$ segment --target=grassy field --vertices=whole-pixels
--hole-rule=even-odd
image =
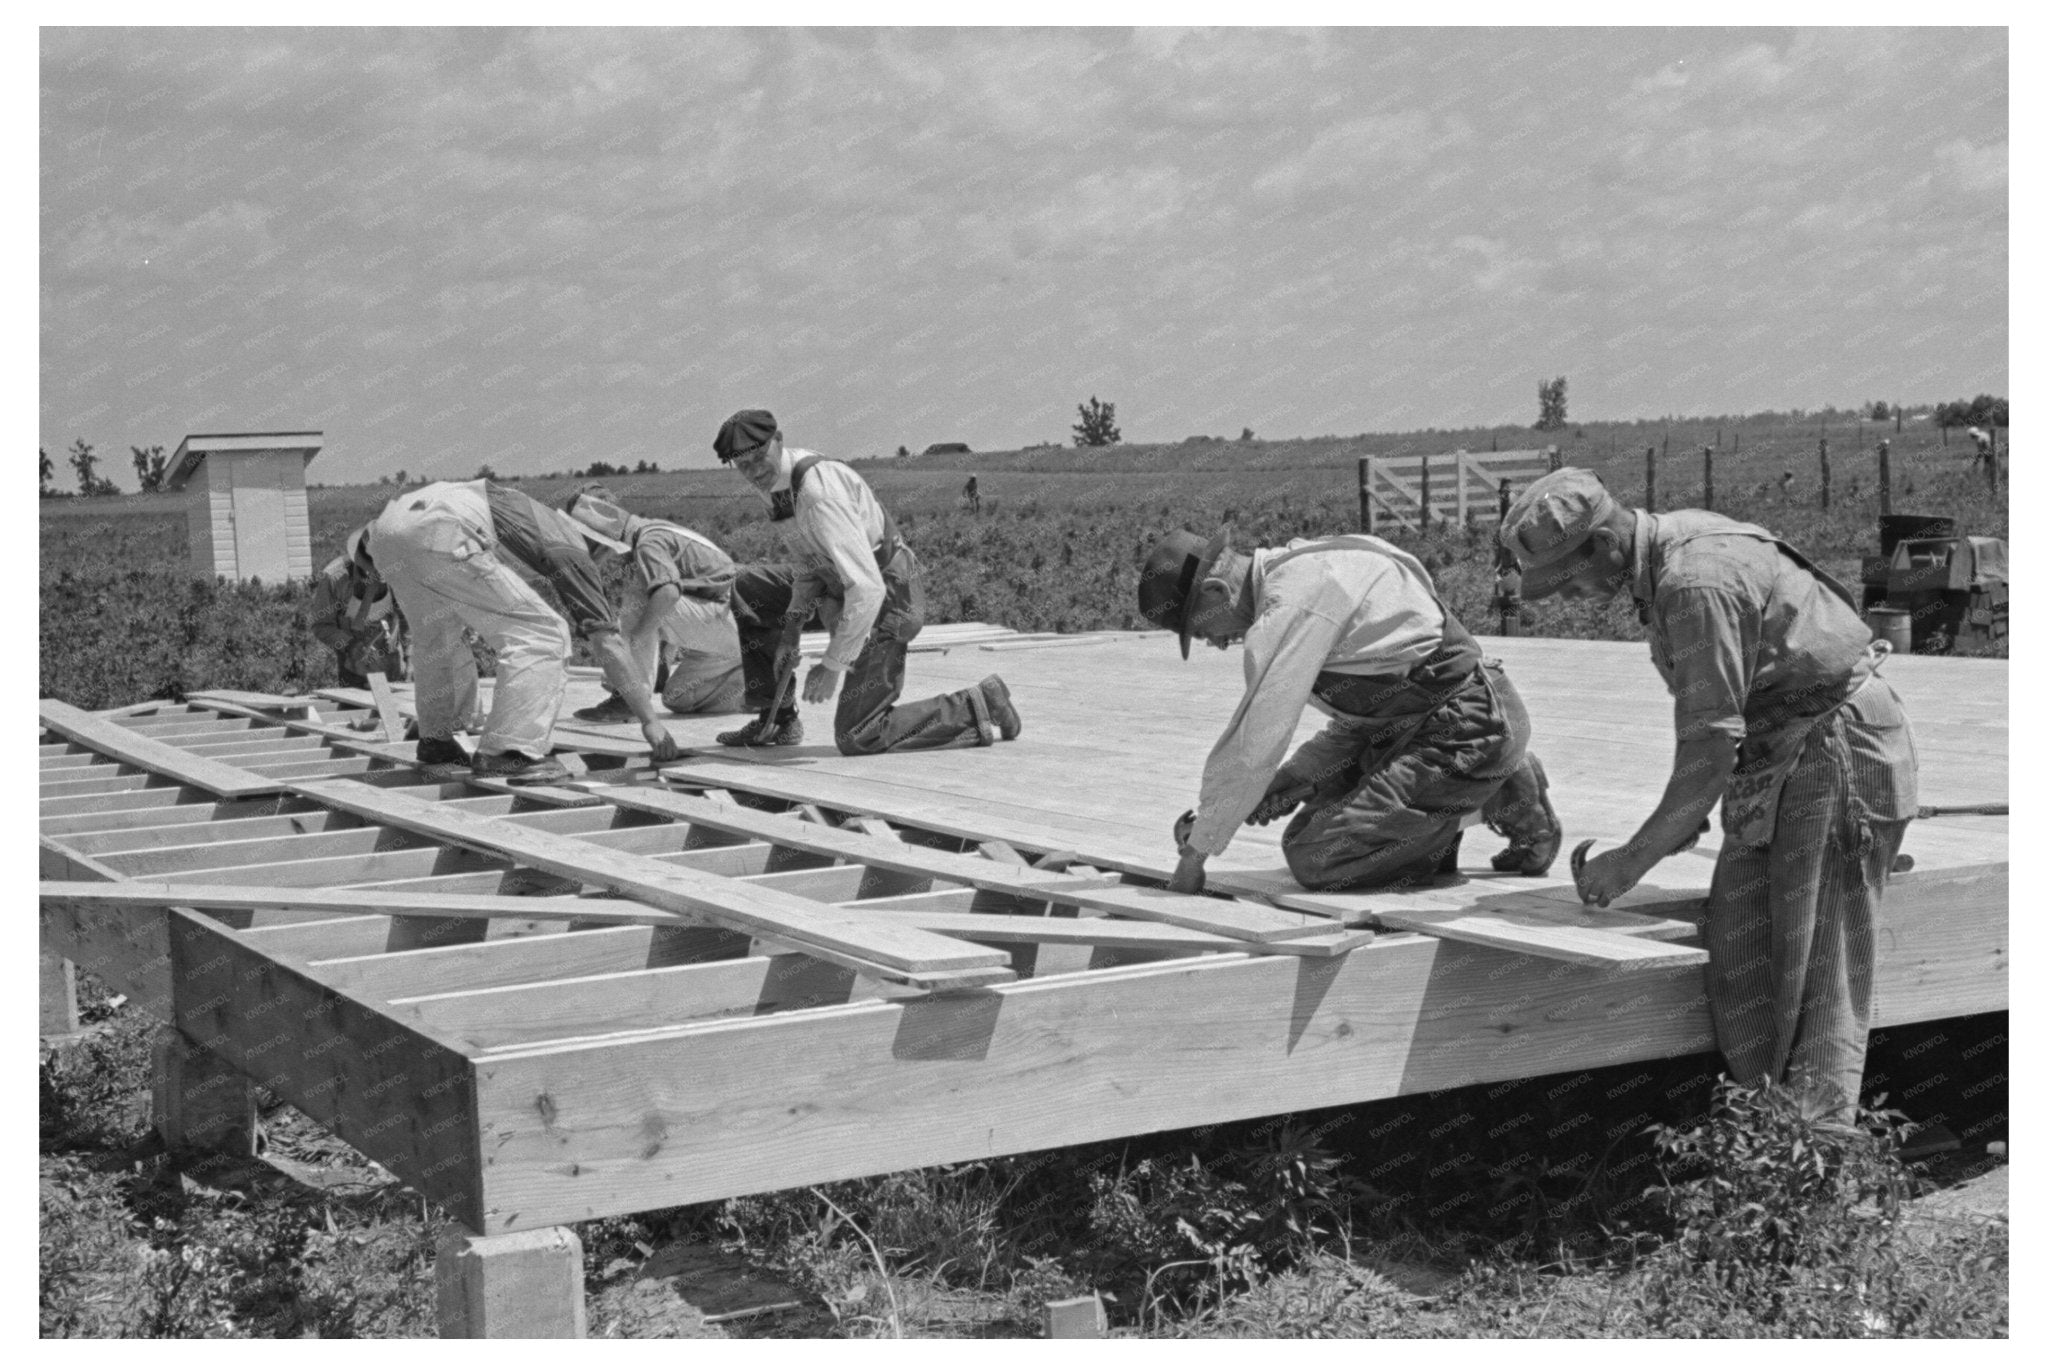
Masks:
[[[1039,1304],[1084,1287],[1104,1289],[1118,1334],[1152,1336],[1986,1336],[2009,1330],[2005,1221],[1918,1237],[1899,1198],[1913,1179],[1950,1180],[1990,1162],[1984,1143],[2004,1137],[2003,1015],[1894,1030],[1873,1039],[1872,1066],[1957,1130],[1965,1156],[1909,1171],[1876,1120],[1863,1139],[1818,1132],[1748,1096],[1716,1096],[1712,1058],[1555,1076],[584,1224],[592,1335],[719,1335],[673,1305],[655,1312],[640,1271],[671,1243],[719,1242],[800,1288],[806,1308],[725,1329],[738,1336],[1029,1336]],[[86,1042],[71,1056],[43,1056],[40,1101],[40,1322],[44,1336],[418,1336],[433,1332],[430,1254],[443,1215],[286,1107],[265,1106],[271,1153],[320,1182],[318,1189],[247,1171],[180,1168],[147,1135],[149,1019],[85,981]],[[863,462],[927,568],[933,621],[979,619],[1035,631],[1133,627],[1140,546],[1160,529],[1234,524],[1240,545],[1356,529],[1356,456],[1533,445],[1530,432],[1509,430],[1022,452]],[[174,498],[136,497],[41,504],[41,693],[97,709],[210,686],[300,691],[332,682],[332,658],[307,635],[303,585],[228,587],[187,577],[184,516]],[[1850,579],[1876,545],[1875,430],[1832,429],[1835,505],[1817,508],[1816,424],[1675,424],[1657,481],[1661,508],[1697,502],[1700,442],[1717,442],[1716,508],[1774,529]],[[2007,535],[2006,496],[1970,474],[1965,448],[1913,425],[1893,436],[1894,511],[1954,516],[1974,534]],[[631,506],[706,530],[744,560],[778,554],[758,501],[724,470],[609,479]],[[1477,630],[1491,631],[1491,548],[1485,532],[1446,528],[1403,540],[1430,566],[1449,605]],[[1595,468],[1624,500],[1641,494],[1643,446],[1663,441],[1662,423],[1577,428],[1560,443],[1564,460]],[[396,489],[316,488],[310,498],[316,558],[325,558]],[[1633,612],[1538,603],[1527,614],[1535,634],[1637,639]],[[558,504],[578,481],[552,478],[519,485]],[[980,482],[980,514],[961,506],[968,472]],[[1749,1220],[1754,1203],[1779,1221],[1768,1238]]]
[[[1357,455],[1533,444],[1530,433],[1473,431],[1405,436],[1066,449],[869,461],[859,467],[897,516],[926,570],[931,621],[982,620],[1031,631],[1138,628],[1134,587],[1143,543],[1179,524],[1209,531],[1229,520],[1241,545],[1357,530]],[[303,587],[216,589],[186,579],[183,508],[173,496],[44,501],[41,521],[42,693],[96,708],[215,686],[301,690],[332,682],[331,661],[305,636]],[[1658,474],[1659,507],[1698,504],[1701,441],[1724,441],[1715,469],[1715,510],[1766,525],[1854,584],[1863,555],[1877,552],[1876,429],[1832,432],[1832,507],[1818,508],[1817,425],[1678,425]],[[634,510],[677,520],[713,536],[743,560],[781,556],[758,500],[733,473],[715,469],[620,477],[606,481]],[[1893,511],[1955,517],[1969,534],[2007,536],[2007,495],[1973,474],[1962,439],[1947,447],[1922,423],[1892,435]],[[1427,536],[1390,532],[1429,565],[1445,602],[1478,633],[1493,631],[1491,545],[1484,528],[1433,527]],[[1662,427],[1617,423],[1560,434],[1561,458],[1596,470],[1623,500],[1640,498],[1645,444],[1662,441]],[[309,498],[316,563],[336,553],[347,531],[373,516],[396,489],[375,486],[315,488]],[[1640,639],[1633,613],[1623,602],[1599,608],[1543,601],[1525,611],[1528,633],[1579,638]],[[580,481],[558,478],[518,481],[533,496],[558,505]],[[959,493],[969,471],[980,483],[981,512],[968,512]]]

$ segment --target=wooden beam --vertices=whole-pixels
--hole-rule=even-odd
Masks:
[[[173,746],[53,699],[39,700],[39,716],[44,726],[126,763],[154,772],[219,796],[233,798],[276,793],[285,789],[279,781],[249,774],[241,769],[185,753]]]
[[[1056,873],[970,854],[948,853],[897,840],[884,840],[783,815],[717,804],[677,792],[635,788],[609,788],[599,791],[602,800],[628,808],[646,810],[896,871],[916,873],[1027,899],[1075,905],[1200,930],[1250,942],[1272,942],[1327,933],[1330,925],[1322,916],[1165,891],[1103,883],[1099,878]]]
[[[639,1036],[488,1051],[477,1060],[480,1121],[492,1135],[492,1160],[485,1174],[485,1217],[512,1225],[579,1219],[1134,1134],[1712,1050],[1715,1040],[1699,968],[1636,975],[1404,934],[1325,960],[1225,954],[1019,982],[987,993],[688,1024]],[[2003,874],[1986,869],[1977,882],[1889,888],[1882,913],[1875,1011],[1879,1025],[2005,1007]],[[539,1095],[548,1096],[548,1124],[537,1121]]]
[[[1007,972],[1007,954],[880,922],[865,921],[794,896],[737,884],[708,874],[602,848],[543,831],[509,828],[495,821],[409,799],[397,793],[332,781],[296,784],[294,790],[332,807],[494,854],[631,896],[710,926],[745,931],[863,970],[918,984],[927,980],[948,986],[962,983],[963,972]]]
[[[468,1226],[480,1225],[478,1130],[472,1067],[462,1051],[391,1019],[368,1000],[312,976],[295,965],[265,952],[244,937],[188,910],[168,910],[176,1025],[190,1042],[208,1049],[431,1197]]]
[[[124,995],[146,1012],[169,1019],[171,990],[168,942],[164,913],[141,914],[44,903],[38,906],[41,948],[76,964]],[[46,836],[39,836],[39,876],[46,881],[71,881],[110,891],[121,884],[122,876],[99,861]]]
[[[40,904],[67,912],[77,909],[158,910],[172,906],[206,910],[278,909],[292,911],[482,919],[551,918],[606,924],[679,925],[680,917],[640,902],[607,898],[434,895],[318,888],[272,889],[134,881],[112,883],[46,880],[39,884]]]
[[[402,742],[404,737],[405,721],[385,674],[381,672],[374,672],[367,675],[385,741],[396,744]]]

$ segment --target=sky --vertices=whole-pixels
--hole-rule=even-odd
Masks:
[[[957,440],[987,451],[1069,439],[1080,401],[1111,400],[1127,442],[1255,432],[1271,438],[1534,422],[1538,381],[1566,375],[1570,415],[1582,421],[2008,393],[2008,43],[2004,29],[1671,30],[177,30],[49,28],[40,34],[40,443],[54,456],[82,435],[127,488],[131,445],[174,447],[186,433],[321,429],[327,445],[308,473],[320,482],[563,470],[596,460],[708,466],[717,424],[737,407],[771,408],[790,443],[844,459]]]

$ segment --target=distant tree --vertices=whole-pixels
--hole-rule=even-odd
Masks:
[[[401,468],[392,475],[392,481],[396,486],[403,487],[410,481],[407,472]]]
[[[50,482],[54,473],[54,464],[46,449],[39,447],[39,454],[40,486],[42,494],[46,497],[50,492]]]
[[[652,474],[660,472],[657,463],[646,460],[640,460],[636,464],[633,472],[637,474]]]
[[[896,454],[896,458],[905,458],[909,456],[909,452],[906,445],[899,445]]]
[[[473,478],[479,480],[497,480],[498,476],[490,464],[487,462],[480,465]]]
[[[140,493],[162,492],[167,473],[168,458],[161,445],[145,448],[131,446],[131,457],[138,479]]]
[[[601,460],[591,462],[581,476],[592,479],[626,475],[630,472],[624,465],[615,466]]]
[[[1104,447],[1121,442],[1121,434],[1115,424],[1115,403],[1104,403],[1092,395],[1088,402],[1077,407],[1081,420],[1073,427],[1075,447]]]
[[[1538,387],[1539,405],[1539,418],[1533,429],[1540,431],[1561,430],[1568,424],[1566,412],[1566,377],[1560,376],[1548,382],[1539,381]]]
[[[1889,420],[1892,414],[1890,406],[1885,400],[1874,400],[1868,404],[1869,418],[1874,422]]]
[[[114,496],[119,494],[118,486],[96,473],[99,458],[94,452],[94,448],[80,437],[76,439],[67,456],[77,478],[80,496]]]
[[[1239,441],[1249,442],[1255,439],[1253,430],[1247,426],[1242,429]]]

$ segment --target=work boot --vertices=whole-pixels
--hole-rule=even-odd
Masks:
[[[1549,800],[1547,775],[1535,754],[1530,754],[1482,809],[1489,828],[1509,840],[1508,846],[1492,858],[1494,870],[1536,876],[1545,873],[1555,860],[1563,844],[1563,828]]]
[[[1461,827],[1456,833],[1441,855],[1433,871],[1437,876],[1458,876],[1458,861],[1464,832]]]
[[[468,775],[470,768],[470,756],[451,738],[420,738],[416,744],[415,759],[421,766],[422,775],[432,782],[456,780]]]
[[[618,694],[608,694],[603,702],[571,712],[574,719],[590,723],[610,724],[630,721],[635,718],[630,708]]]
[[[1022,724],[1021,717],[1012,702],[1008,688],[999,676],[991,675],[978,683],[976,689],[986,708],[986,718],[1004,740],[1013,740],[1021,736]]]
[[[770,723],[766,717],[758,718],[737,730],[721,733],[716,736],[717,743],[730,747],[756,747],[789,746],[801,744],[803,739],[803,729],[800,718],[795,712],[788,712],[782,717],[764,737],[764,731],[770,730]]]
[[[516,785],[534,785],[566,780],[570,775],[568,769],[552,755],[534,758],[519,752],[486,753],[479,751],[472,761],[473,776],[498,779]]]

